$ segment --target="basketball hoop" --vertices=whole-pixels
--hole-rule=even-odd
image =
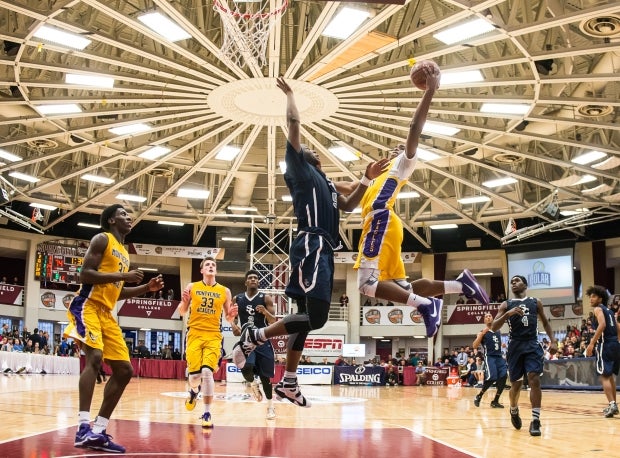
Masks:
[[[288,5],[288,0],[283,0],[281,7],[271,11],[266,11],[269,0],[253,1],[233,1],[234,8],[228,8],[227,0],[214,0],[213,9],[220,14],[223,27],[223,43],[220,49],[223,56],[240,67],[254,62],[261,67],[267,65],[266,52],[270,29],[275,22],[284,12]]]

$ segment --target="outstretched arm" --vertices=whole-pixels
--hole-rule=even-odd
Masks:
[[[389,159],[380,159],[379,161],[373,162],[368,164],[365,172],[364,179],[360,180],[357,186],[349,196],[338,195],[338,208],[345,211],[351,211],[357,207],[371,181],[378,177],[389,163]]]
[[[420,136],[423,128],[426,121],[431,102],[435,92],[439,88],[440,78],[440,72],[438,67],[429,65],[423,67],[427,77],[426,84],[427,88],[413,116],[406,142],[406,152],[407,158],[412,159],[416,154]]]
[[[288,130],[288,141],[293,147],[295,151],[301,151],[300,121],[300,117],[292,89],[285,81],[283,77],[279,77],[276,82],[277,86],[283,91],[287,98],[286,114]]]

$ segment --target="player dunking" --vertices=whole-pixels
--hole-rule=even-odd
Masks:
[[[124,283],[141,283],[144,274],[139,270],[129,270],[129,255],[124,246],[124,238],[131,230],[132,218],[121,205],[116,204],[103,209],[100,225],[104,231],[93,237],[85,255],[80,273],[81,288],[69,306],[68,313],[70,322],[63,334],[80,342],[81,349],[85,355],[85,366],[80,376],[79,387],[79,427],[74,440],[74,446],[115,453],[124,453],[126,448],[113,442],[106,431],[111,416],[133,374],[128,348],[120,327],[112,314],[118,300],[145,294],[151,291],[160,290],[164,285],[161,275],[151,278],[148,283],[134,287],[126,287]],[[91,430],[89,416],[95,384],[103,360],[112,368],[112,374],[104,390],[102,403]]]
[[[367,187],[360,183],[348,197],[339,194],[333,184],[322,171],[318,154],[301,143],[300,118],[291,87],[282,78],[278,78],[277,85],[287,97],[287,112],[288,136],[285,157],[287,168],[284,178],[293,198],[294,211],[298,221],[298,233],[291,246],[289,256],[292,271],[285,291],[288,296],[296,300],[301,313],[289,315],[262,329],[257,329],[249,325],[243,327],[240,340],[233,348],[233,360],[238,368],[243,368],[247,357],[256,346],[264,344],[268,338],[285,334],[289,335],[284,378],[274,388],[278,400],[284,398],[297,405],[309,408],[310,404],[298,388],[296,372],[307,335],[312,329],[320,329],[328,319],[333,286],[334,260],[333,250],[337,248],[339,237],[339,209],[351,211],[356,207]],[[382,166],[372,162],[366,168],[366,181],[377,176]]]
[[[441,322],[442,299],[430,297],[447,293],[462,293],[485,304],[489,302],[488,296],[467,269],[454,281],[436,281],[423,278],[410,283],[406,281],[406,275],[404,263],[401,257],[401,247],[403,239],[403,227],[400,219],[393,209],[399,191],[408,181],[416,166],[418,141],[423,129],[434,93],[439,88],[440,72],[438,66],[423,66],[427,78],[425,91],[411,121],[405,145],[400,145],[394,152],[396,156],[384,172],[370,184],[361,201],[363,225],[359,246],[359,253],[354,268],[358,269],[358,287],[360,292],[366,296],[384,299],[417,307],[424,320],[428,338],[436,334]]]
[[[210,409],[215,389],[213,374],[217,369],[222,347],[221,320],[223,312],[227,321],[231,324],[237,313],[237,307],[231,304],[231,293],[229,289],[216,281],[217,268],[215,259],[210,256],[201,261],[200,270],[203,277],[201,281],[188,284],[182,293],[182,299],[179,306],[179,311],[182,316],[189,312],[187,321],[186,348],[186,354],[189,390],[189,396],[185,403],[187,410],[195,409],[198,394],[202,392],[204,407],[204,412],[201,418],[203,428],[212,428],[213,424]]]
[[[255,270],[248,270],[245,275],[246,292],[236,295],[233,299],[233,304],[237,304],[239,325],[235,321],[232,326],[234,335],[241,336],[241,327],[248,324],[259,329],[276,322],[274,305],[272,297],[259,292],[259,273]],[[266,419],[274,419],[276,415],[273,403],[273,388],[270,379],[275,375],[275,355],[269,340],[264,345],[258,346],[248,355],[245,366],[241,370],[245,380],[251,384],[250,388],[254,397],[258,402],[262,401],[263,395],[260,388],[261,383],[268,403]]]
[[[485,363],[485,379],[481,390],[474,400],[475,407],[479,407],[481,399],[486,391],[495,383],[497,389],[496,394],[493,400],[490,404],[492,408],[502,408],[504,407],[499,401],[505,387],[507,378],[507,367],[506,362],[502,356],[501,345],[502,344],[500,331],[491,331],[493,319],[492,313],[486,312],[484,318],[485,328],[479,332],[472,345],[473,350],[477,349],[480,344],[483,348],[483,355]]]

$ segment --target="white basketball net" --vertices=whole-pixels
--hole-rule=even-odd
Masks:
[[[272,11],[266,11],[270,0],[252,1],[231,1],[233,7],[229,9],[227,0],[214,0],[214,10],[220,14],[223,27],[223,43],[220,49],[223,56],[239,66],[254,63],[261,67],[267,65],[266,53],[271,25],[285,12],[289,0],[283,0],[281,7]]]

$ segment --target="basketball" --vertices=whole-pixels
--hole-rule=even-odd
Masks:
[[[429,60],[421,60],[423,61],[416,62],[411,69],[410,74],[410,78],[414,86],[421,90],[427,90],[426,81],[427,76],[424,70],[425,67],[434,67],[439,74],[439,66],[433,61]]]

